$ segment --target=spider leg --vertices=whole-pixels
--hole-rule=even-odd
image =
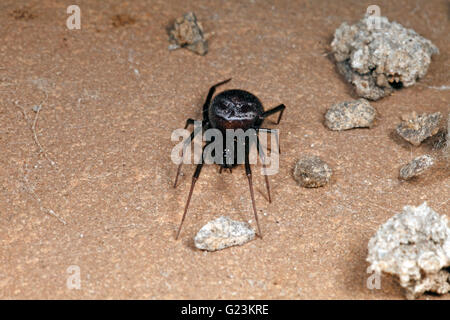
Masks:
[[[257,148],[260,158],[262,162],[265,180],[268,196],[268,200],[270,204],[271,202],[271,198],[269,182],[268,176],[266,172],[265,155],[264,151],[261,146],[259,139],[259,138],[256,134],[256,138]]]
[[[255,130],[259,133],[261,131],[270,133],[274,133],[275,135],[276,141],[278,148],[278,153],[281,154],[281,152],[279,140],[278,130],[274,129],[264,128],[258,128]]]
[[[279,116],[277,122],[274,123],[279,124],[280,121],[283,113],[285,109],[286,108],[284,104],[280,104],[280,105],[264,112],[262,115],[262,117],[263,119],[268,117],[269,116],[278,112],[279,112]]]
[[[197,121],[191,118],[188,118],[186,121],[186,123],[184,129],[187,129],[189,125],[194,125],[194,122]]]
[[[253,187],[252,180],[252,174],[250,166],[249,157],[250,143],[246,140],[245,147],[245,166],[246,174],[248,179],[250,192],[252,203],[252,205],[258,230],[258,234],[262,239],[262,235],[259,223],[255,202]]]
[[[183,160],[184,152],[189,143],[192,142],[195,137],[198,133],[202,131],[203,127],[203,125],[202,123],[202,127],[194,128],[194,130],[191,134],[189,138],[184,141],[182,150],[181,151],[181,157]],[[173,187],[176,188],[178,180],[179,175],[181,171],[181,166],[182,168],[183,161],[178,165],[176,177]],[[188,126],[190,125],[188,124],[193,124],[193,119],[188,119],[186,122],[185,130]],[[207,125],[206,123],[206,130],[209,126],[208,123]]]
[[[196,169],[192,178],[192,181],[188,197],[185,207],[181,222],[176,235],[176,240],[178,240],[182,227],[183,223],[185,219],[190,202],[192,196],[196,181],[198,180],[200,173],[204,163],[203,158],[203,152],[206,147],[210,142],[206,144],[205,145],[202,150],[202,162],[197,165]]]
[[[206,122],[208,119],[208,109],[211,102],[212,97],[214,94],[217,87],[226,83],[230,81],[231,79],[231,78],[216,84],[212,86],[209,90],[207,97],[203,106],[203,118]]]

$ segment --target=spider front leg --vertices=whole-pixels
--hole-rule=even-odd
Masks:
[[[265,180],[268,196],[268,200],[270,204],[271,202],[271,198],[269,182],[267,172],[266,173],[265,155],[264,151],[261,146],[261,144],[258,135],[256,135],[256,142],[257,150],[263,166],[263,168]]]
[[[262,239],[262,235],[259,223],[256,207],[254,195],[254,193],[252,181],[252,175],[249,158],[250,146],[248,139],[246,139],[245,146],[245,167],[246,173],[248,180],[251,198],[252,204],[253,209],[258,230],[258,234]]]
[[[196,181],[198,180],[200,173],[204,163],[204,158],[203,154],[205,149],[211,142],[209,142],[205,144],[205,145],[202,149],[202,159],[200,163],[197,166],[193,176],[191,186],[188,197],[185,207],[181,222],[176,235],[176,240],[178,240],[182,227],[183,223],[185,219],[190,202],[192,196]]]
[[[191,133],[190,137],[183,142],[183,146],[181,152],[181,158],[182,160],[178,166],[177,171],[176,178],[173,187],[176,188],[179,176],[183,162],[184,152],[186,148],[194,139],[199,132],[202,132],[203,126],[205,126],[205,129],[209,128],[209,124],[204,122],[202,122],[202,126],[198,127],[194,127],[194,131]],[[191,124],[194,124],[195,120],[189,118],[186,122],[185,129]]]
[[[284,104],[280,104],[280,105],[264,112],[261,117],[264,119],[271,115],[276,113],[279,112],[279,116],[277,122],[274,123],[279,124],[283,113],[285,109],[286,108]]]
[[[194,125],[194,124],[196,120],[192,119],[193,118],[188,118],[186,121],[184,129],[187,129],[189,125]]]

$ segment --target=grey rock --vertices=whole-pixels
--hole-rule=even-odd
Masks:
[[[421,142],[427,138],[436,134],[439,130],[439,123],[442,117],[440,112],[429,114],[425,113],[421,115],[417,115],[416,111],[411,113],[412,114],[402,116],[403,121],[397,126],[396,130],[399,135],[404,139],[417,147]]]
[[[359,99],[359,100],[343,102],[332,105],[327,111],[325,115],[325,124],[329,129],[338,131],[361,127],[372,127],[376,116],[376,111],[366,99]]]
[[[206,38],[204,34],[202,25],[197,19],[193,12],[187,12],[184,16],[177,19],[174,23],[173,27],[169,31],[169,40],[171,43],[169,46],[169,50],[173,50],[184,47],[200,55],[205,55],[208,51],[208,43]]]
[[[389,22],[386,17],[379,17],[379,29],[373,22],[373,17],[368,15],[352,26],[345,22],[335,31],[334,39],[331,44],[332,52],[336,61],[338,70],[348,82],[352,83],[358,96],[373,100],[377,100],[392,93],[393,88],[408,87],[414,84],[416,80],[424,77],[428,69],[433,54],[439,53],[438,48],[430,41],[417,34],[414,30],[405,28],[397,22]]]
[[[410,179],[416,176],[417,176],[427,170],[434,164],[434,160],[431,156],[427,155],[423,155],[413,159],[413,160],[404,166],[400,169],[400,178],[406,180]]]
[[[194,239],[195,246],[199,249],[203,250],[212,251],[220,250],[231,246],[242,245],[247,242],[253,240],[255,236],[254,230],[246,223],[232,220],[227,217],[222,216],[217,219],[209,222],[199,230]]]
[[[330,179],[332,174],[332,170],[327,163],[326,163],[317,156],[306,156],[298,160],[294,168],[293,174],[294,178],[300,186],[310,188],[322,187],[328,183]]]
[[[384,224],[378,230],[370,240],[368,246],[368,255],[367,260],[370,264],[368,271],[380,273],[384,272],[399,277],[400,285],[406,289],[406,298],[411,299],[416,298],[426,292],[433,292],[439,294],[444,294],[450,292],[450,229],[448,223],[448,218],[444,215],[440,215],[427,206],[426,202],[417,207],[405,206],[402,212],[393,216]]]

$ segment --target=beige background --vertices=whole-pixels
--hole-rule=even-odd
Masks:
[[[418,205],[425,201],[439,213],[449,215],[449,173],[443,161],[423,177],[407,183],[397,180],[399,167],[417,155],[433,152],[427,142],[417,148],[401,141],[392,133],[403,112],[449,112],[449,2],[444,0],[424,1],[377,1],[383,15],[417,31],[440,47],[441,54],[434,57],[428,73],[418,84],[372,104],[379,111],[375,128],[333,133],[322,125],[324,112],[333,103],[354,98],[351,88],[337,73],[328,55],[333,32],[344,21],[353,22],[361,18],[371,1],[78,1],[82,11],[82,29],[71,31],[65,27],[66,9],[72,1],[29,1],[3,0],[0,5],[0,298],[175,298],[214,299],[222,298],[309,299],[402,299],[402,291],[391,277],[383,277],[380,291],[366,289],[367,243],[378,227],[406,204]],[[197,185],[180,240],[174,241],[194,167],[185,165],[178,189],[171,188],[176,168],[170,160],[172,130],[183,126],[187,117],[199,118],[201,105],[210,85],[233,76],[233,80],[223,88],[240,88],[255,93],[267,108],[283,103],[288,107],[280,126],[282,152],[279,174],[270,178],[274,203],[267,203],[263,178],[255,167],[256,204],[265,238],[212,254],[195,250],[192,238],[205,223],[224,214],[239,220],[253,219],[247,183],[242,165],[231,174],[218,175],[218,166],[205,166]],[[186,50],[168,51],[166,25],[186,11],[195,11],[207,31],[213,32],[208,55],[201,57]],[[303,154],[316,154],[328,162],[335,172],[331,183],[322,189],[305,189],[298,187],[290,174],[296,159]],[[15,101],[34,119],[32,108],[47,96],[36,125],[37,136],[56,166],[40,155],[31,130]],[[74,264],[81,268],[81,290],[66,289],[67,268]],[[116,27],[111,23],[116,14],[130,15],[132,24]],[[16,9],[26,10],[31,15],[10,15]],[[49,210],[66,222],[64,226]]]

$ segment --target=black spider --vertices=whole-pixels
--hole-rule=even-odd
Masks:
[[[188,143],[193,140],[196,135],[203,130],[214,128],[219,130],[224,133],[228,129],[241,129],[245,131],[252,128],[257,133],[260,131],[272,132],[271,129],[261,128],[264,119],[273,114],[279,112],[279,116],[276,124],[280,122],[283,112],[286,107],[282,104],[267,111],[264,111],[262,104],[256,96],[246,91],[240,90],[226,90],[215,96],[211,103],[212,96],[213,96],[217,87],[230,81],[232,79],[228,79],[213,86],[210,89],[203,107],[203,118],[201,127],[191,133],[190,138],[184,141]],[[250,139],[245,139],[245,168],[248,179],[251,199],[259,236],[262,237],[261,230],[259,224],[255,202],[252,181],[252,175],[249,161]],[[220,171],[224,168],[228,168],[231,173],[231,168],[242,162],[238,162],[237,157],[237,152],[230,152],[225,143],[223,145],[223,159],[222,163],[217,163],[221,166]],[[202,152],[202,161],[197,166],[193,176],[190,190],[182,219],[176,237],[178,239],[188,208],[194,188],[196,182],[200,174],[204,161]],[[256,135],[257,150],[262,161],[264,163],[264,153],[261,148],[258,136]],[[265,178],[269,201],[271,202],[269,182],[266,174]],[[174,187],[176,187],[182,165],[182,161],[178,167]],[[186,122],[185,129],[196,121],[190,118]],[[203,151],[211,141],[203,145]],[[233,158],[229,158],[229,154],[234,154]],[[235,140],[235,151],[237,148]]]

